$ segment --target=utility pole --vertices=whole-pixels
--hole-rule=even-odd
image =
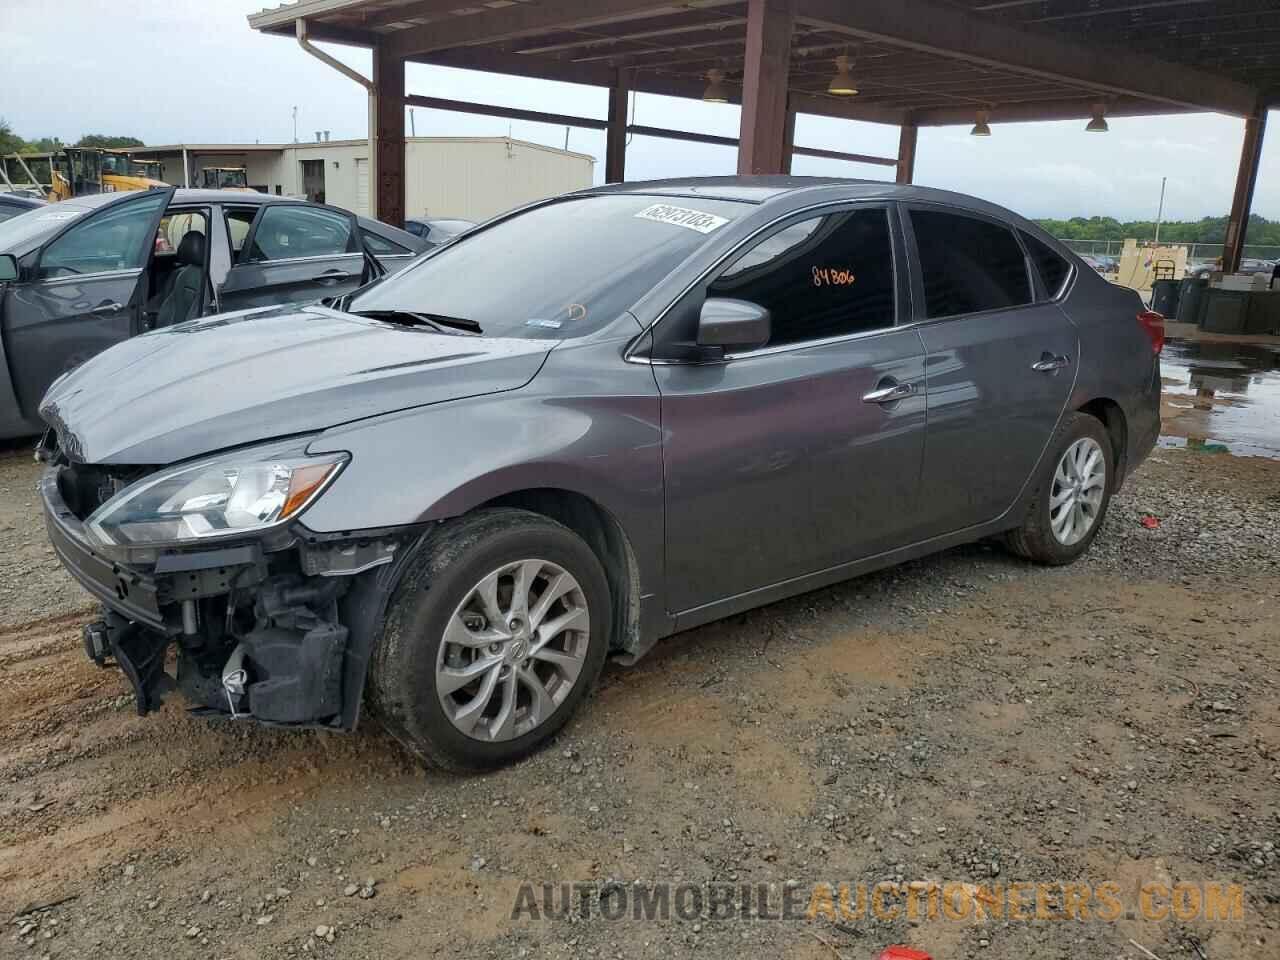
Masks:
[[[1155,228],[1155,235],[1154,239],[1156,248],[1159,246],[1159,239],[1163,216],[1163,209],[1167,180],[1167,176],[1162,178],[1162,182],[1157,220]]]
[[[293,133],[293,142],[298,143],[297,128],[297,118],[298,108],[296,105],[292,107]]]

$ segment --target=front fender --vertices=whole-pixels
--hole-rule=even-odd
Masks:
[[[649,366],[622,361],[620,341],[557,347],[532,382],[521,389],[423,407],[326,431],[310,445],[310,452],[348,451],[352,459],[334,484],[300,519],[313,532],[333,533],[419,524],[458,516],[499,497],[526,490],[559,488],[588,498],[617,520],[633,547],[645,594],[661,583],[663,548],[663,491],[660,408],[656,385]]]

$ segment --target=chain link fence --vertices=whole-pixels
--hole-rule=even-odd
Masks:
[[[1074,240],[1064,239],[1059,241],[1078,254],[1086,256],[1120,258],[1124,244],[1124,240]],[[1188,250],[1188,262],[1196,264],[1211,264],[1223,255],[1223,243],[1196,243],[1194,244],[1169,244],[1176,246],[1185,246]],[[1280,246],[1274,245],[1246,244],[1243,255],[1245,260],[1257,260],[1274,264],[1280,257]],[[1149,239],[1138,239],[1139,246],[1152,241]]]

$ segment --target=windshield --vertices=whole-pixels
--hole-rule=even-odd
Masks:
[[[744,211],[744,205],[731,201],[618,194],[579,197],[540,206],[482,230],[467,234],[351,300],[351,312],[399,312],[465,319],[479,325],[485,335],[556,339],[588,334],[617,318],[715,233]]]
[[[8,253],[21,256],[33,249],[71,220],[78,218],[88,212],[85,208],[71,205],[67,200],[60,203],[34,208],[0,224],[0,253]]]

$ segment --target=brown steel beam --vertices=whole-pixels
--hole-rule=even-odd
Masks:
[[[627,115],[629,96],[628,73],[620,70],[616,72],[615,80],[609,89],[608,116],[606,131],[605,183],[623,182],[625,178],[626,135]]]
[[[627,127],[629,133],[642,136],[729,147],[739,147],[741,141],[737,138],[643,125],[633,124]],[[896,166],[898,161],[893,158],[793,145],[792,152],[796,155],[808,156],[882,166]]]
[[[607,130],[609,125],[607,121],[577,116],[507,107],[474,102],[418,95],[406,95],[403,102],[408,105],[475,115],[490,116],[516,120],[545,123],[558,126],[571,126],[597,130]]]
[[[1236,273],[1240,268],[1247,237],[1248,226],[1266,131],[1267,109],[1259,109],[1256,115],[1246,119],[1240,160],[1231,213],[1227,225],[1223,256],[1223,270],[1227,273]]]
[[[794,0],[749,0],[747,11],[746,61],[743,82],[743,103],[741,112],[738,174],[743,175],[778,174],[783,172],[783,143],[787,109],[787,89],[793,21]]]
[[[1021,29],[932,0],[859,0],[858,4],[835,0],[796,0],[796,18],[802,23],[1030,75],[1042,77],[1100,92],[1164,102],[1186,109],[1210,110],[1240,116],[1250,115],[1256,103],[1257,91],[1228,78],[1102,44],[1073,42],[1044,32]]]
[[[614,74],[612,69],[603,64],[575,64],[532,55],[514,54],[474,47],[410,56],[409,61],[457,68],[606,87],[612,83]]]
[[[463,16],[456,16],[390,34],[389,41],[395,50],[406,56],[420,53],[478,44],[494,44],[553,31],[571,30],[677,13],[689,6],[716,6],[731,0],[655,0],[545,0],[545,2],[521,4]]]
[[[792,164],[795,148],[795,138],[796,112],[788,97],[788,101],[786,109],[783,137],[783,153],[782,172],[788,174],[792,173]]]
[[[901,184],[911,184],[914,180],[915,159],[918,141],[918,126],[910,121],[902,125],[900,135],[898,156],[896,166],[896,183]]]
[[[376,153],[375,168],[377,181],[375,210],[377,219],[397,227],[403,227],[405,212],[405,138],[404,125],[405,103],[405,66],[403,60],[380,47],[373,50],[373,75],[375,106]]]
[[[989,109],[991,123],[1052,121],[1090,118],[1096,98],[1068,98],[1038,100],[992,105]],[[1149,116],[1189,112],[1184,109],[1168,103],[1130,98],[1107,100],[1107,115],[1112,117],[1129,116]],[[974,107],[938,106],[912,111],[919,126],[936,126],[969,124],[974,122]]]

